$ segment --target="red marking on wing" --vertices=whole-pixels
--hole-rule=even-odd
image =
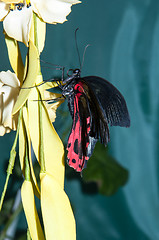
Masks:
[[[69,166],[73,167],[76,171],[81,172],[85,165],[85,160],[86,162],[89,158],[87,155],[87,148],[89,144],[89,135],[88,137],[90,130],[90,116],[86,118],[87,127],[83,137],[83,130],[84,130],[82,126],[83,119],[81,119],[80,114],[79,105],[80,97],[84,91],[83,87],[81,86],[84,85],[80,82],[77,84],[76,84],[74,88],[76,92],[76,94],[74,97],[74,111],[73,124],[71,132],[68,140],[68,144],[67,147],[68,153],[67,157]],[[86,146],[84,146],[84,150],[86,151],[83,151],[83,148],[82,141],[86,142]],[[84,138],[86,139],[82,139],[83,138]]]

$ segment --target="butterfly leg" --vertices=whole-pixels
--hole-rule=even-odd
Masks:
[[[52,66],[51,68],[50,66],[51,69],[60,70],[62,71],[61,81],[63,82],[64,78],[64,71],[65,67],[60,65],[53,64],[48,62],[44,62],[46,61],[40,59],[40,61],[46,64],[48,64]],[[59,85],[62,87],[61,83],[59,81],[60,84],[58,84],[59,87]],[[44,67],[45,67],[45,66],[44,65]]]
[[[20,87],[20,89],[29,89],[33,88],[38,87],[48,82],[56,82],[59,87],[62,86],[59,80],[53,79],[47,79],[49,80],[44,80],[44,81],[34,86],[28,87]]]
[[[42,101],[50,103],[53,102],[58,101],[62,101],[66,99],[65,96],[60,96],[62,97],[58,97],[54,99],[48,99],[50,100],[45,99],[47,100],[43,99],[44,100],[40,99],[42,100],[32,100],[35,101]]]
[[[50,101],[50,103],[53,102],[57,101],[61,101],[65,100],[65,97],[63,96],[59,97],[58,97],[54,99],[47,100],[43,100],[41,101],[45,101],[49,103]]]

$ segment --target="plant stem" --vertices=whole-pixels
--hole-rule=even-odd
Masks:
[[[41,167],[41,172],[45,172],[46,171],[45,166],[44,152],[43,135],[43,130],[42,115],[42,111],[43,105],[40,92],[37,87],[38,95],[39,95],[38,98],[39,102],[38,100],[39,117],[39,135],[40,143],[39,156]],[[39,53],[38,38],[38,34],[37,29],[38,21],[37,23],[38,17],[35,13],[33,14],[34,18],[34,43]],[[40,62],[39,60],[39,75],[41,75]]]
[[[39,53],[38,42],[37,29],[37,16],[34,12],[33,14],[34,24],[34,43],[36,47],[38,50]]]
[[[30,181],[31,181],[30,172],[29,157],[29,145],[28,147],[29,143],[28,145],[28,139],[26,139],[26,143],[25,146],[26,144],[25,149],[25,180]]]
[[[46,170],[45,166],[44,151],[43,136],[43,129],[42,116],[42,112],[43,104],[41,100],[41,98],[40,91],[37,89],[39,96],[38,98],[39,102],[38,100],[39,114],[39,131],[40,131],[39,133],[40,137],[39,135],[40,141],[40,148],[39,155],[41,167],[41,172],[45,172]]]
[[[31,240],[31,236],[28,228],[27,230],[27,240]]]
[[[22,109],[20,109],[19,113],[18,122],[16,134],[14,142],[12,148],[10,152],[10,157],[8,166],[7,171],[7,175],[3,191],[1,196],[0,203],[0,211],[1,211],[3,203],[7,188],[10,175],[12,174],[12,169],[13,171],[15,161],[16,153],[16,147],[19,133],[20,125],[22,114]]]

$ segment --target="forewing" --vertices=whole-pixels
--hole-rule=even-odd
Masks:
[[[99,77],[93,76],[90,76],[82,78],[90,88],[93,92],[96,97],[101,108],[104,114],[107,121],[111,126],[115,126],[128,127],[130,126],[130,119],[126,103],[124,98],[120,92],[111,83],[104,79]]]

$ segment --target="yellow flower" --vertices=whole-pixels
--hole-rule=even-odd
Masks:
[[[55,117],[55,111],[59,103],[54,104],[50,118],[45,103],[40,99],[44,99],[45,89],[45,85],[35,86],[43,81],[40,69],[40,53],[43,49],[45,38],[45,23],[41,26],[40,17],[44,22],[54,23],[66,21],[66,16],[70,13],[72,4],[80,2],[76,0],[32,0],[28,1],[8,0],[0,0],[0,20],[3,20],[4,29],[7,34],[5,39],[7,44],[10,62],[13,69],[20,81],[21,88],[12,113],[15,115],[19,113],[19,123],[17,129],[19,136],[19,152],[21,168],[25,179],[22,186],[21,192],[23,205],[31,237],[34,240],[38,239],[43,240],[44,236],[37,213],[34,197],[35,194],[41,200],[41,209],[46,239],[49,240],[76,240],[76,229],[75,222],[71,206],[68,198],[64,190],[64,175],[65,171],[64,160],[64,148],[62,143],[52,124]],[[39,189],[32,164],[31,147],[41,168],[40,177],[40,191]],[[29,46],[24,68],[23,66],[19,48],[16,40],[23,41],[27,45],[29,40]],[[11,166],[14,166],[14,159],[11,157],[12,162]],[[9,173],[11,175],[12,168]],[[15,151],[12,153],[15,155]]]
[[[31,143],[37,159],[41,167],[40,181],[41,189],[40,195],[42,215],[44,226],[46,239],[49,240],[76,240],[76,231],[75,222],[71,206],[68,198],[64,190],[64,174],[65,170],[64,161],[64,147],[50,120],[47,110],[43,101],[35,101],[39,99],[39,95],[44,99],[44,91],[46,87],[45,84],[37,88],[21,89],[20,93],[14,108],[14,113],[18,112],[20,108],[23,108],[23,120],[21,123],[19,139],[19,149],[21,165],[23,172],[25,171],[25,164],[26,146],[27,144],[30,153]],[[31,157],[28,153],[29,159],[30,175],[32,176],[29,181],[26,179],[23,184],[22,189],[22,200],[27,221],[32,239],[38,239],[37,236],[39,236],[39,239],[43,239],[43,234],[39,222],[34,201],[34,194],[38,195],[38,189],[31,162]],[[23,87],[29,87],[42,82],[42,77],[39,71],[39,61],[38,52],[34,44],[30,40],[29,48],[27,73]],[[30,218],[30,208],[34,213]],[[27,104],[24,107],[23,105],[27,100]],[[55,111],[55,107],[52,111]]]
[[[26,46],[29,40],[29,36],[31,25],[33,13],[34,11],[44,22],[54,24],[58,23],[62,23],[66,21],[66,17],[71,11],[71,6],[74,4],[80,3],[80,1],[76,0],[26,0],[22,1],[14,0],[2,0],[4,1],[0,1],[0,21],[4,21],[3,22],[4,29],[8,36],[9,36],[19,41],[25,42]]]
[[[17,115],[16,115],[12,117],[12,112],[13,108],[18,96],[19,92],[20,81],[18,79],[15,73],[12,73],[12,72],[8,70],[7,72],[4,71],[0,72],[0,136],[5,135],[3,134],[8,133],[12,130],[11,129],[15,130],[16,129],[17,121]]]

